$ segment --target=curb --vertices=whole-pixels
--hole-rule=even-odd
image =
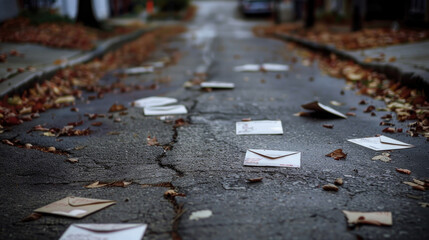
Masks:
[[[148,32],[152,31],[157,27],[150,27],[146,29],[141,29],[128,34],[115,37],[102,41],[97,46],[94,50],[87,52],[83,52],[77,56],[75,56],[69,59],[64,63],[59,65],[50,65],[43,68],[34,72],[25,72],[8,79],[4,82],[0,84],[0,97],[2,97],[19,92],[26,88],[31,86],[36,82],[44,80],[53,76],[60,69],[82,63],[87,62],[93,59],[101,56],[107,52],[115,49],[127,42],[131,41],[135,39]]]
[[[280,33],[275,33],[274,36],[280,39],[297,43],[303,46],[314,50],[323,52],[328,53],[333,53],[337,55],[342,58],[351,60],[356,63],[366,68],[369,68],[378,72],[385,74],[389,78],[393,80],[401,83],[409,87],[423,90],[426,96],[429,96],[429,72],[422,70],[416,69],[406,65],[398,63],[368,63],[364,62],[364,57],[359,55],[359,53],[350,53],[336,48],[332,45],[325,45],[292,36],[288,34]]]

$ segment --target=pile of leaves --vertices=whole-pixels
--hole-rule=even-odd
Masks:
[[[259,26],[254,28],[253,30],[256,35],[263,36],[271,35],[275,33],[284,33],[307,40],[323,44],[334,45],[337,49],[354,50],[365,49],[378,47],[382,47],[391,45],[421,41],[429,39],[429,30],[420,30],[402,29],[396,30],[388,28],[381,28],[365,29],[355,32],[335,32],[325,27],[315,27],[314,29],[306,30],[299,24],[294,23],[292,24],[284,24],[276,26]]]
[[[370,106],[363,112],[370,113],[375,116],[374,110],[383,111],[395,112],[399,122],[409,121],[414,121],[408,125],[410,128],[408,132],[411,136],[417,136],[420,134],[429,139],[429,103],[423,91],[416,89],[412,89],[392,80],[388,79],[385,75],[363,67],[351,61],[339,59],[336,55],[332,54],[328,56],[306,51],[305,55],[312,60],[319,59],[319,66],[324,72],[333,77],[346,79],[348,84],[348,88],[357,90],[359,94],[366,95],[385,102],[387,107],[382,109],[377,109],[373,106]],[[393,117],[389,113],[380,117],[385,121],[383,125],[393,126],[388,121]],[[397,132],[401,132],[403,130],[389,127],[390,130],[393,129]],[[358,104],[366,104],[364,101]]]
[[[135,27],[119,27],[109,32],[104,32],[100,30],[92,29],[79,24],[63,22],[48,22],[37,25],[33,24],[28,18],[22,17],[15,18],[5,21],[0,27],[0,42],[34,43],[52,47],[76,49],[87,50],[94,48],[95,41],[120,34],[123,34],[135,30]]]
[[[184,27],[176,26],[170,26],[161,28],[146,34],[114,51],[105,54],[102,58],[91,61],[87,63],[77,65],[59,70],[52,78],[41,83],[37,83],[32,87],[26,90],[22,94],[10,96],[5,96],[0,103],[0,127],[20,124],[24,121],[29,121],[39,116],[39,113],[54,108],[69,106],[74,103],[76,99],[82,98],[82,91],[95,92],[97,98],[102,98],[104,93],[111,92],[117,89],[121,92],[144,89],[139,86],[127,86],[121,82],[114,83],[110,85],[99,85],[98,80],[109,71],[120,68],[124,68],[142,64],[147,58],[156,48],[157,44],[164,42],[171,37],[176,35],[184,31]],[[95,96],[89,96],[92,100]]]

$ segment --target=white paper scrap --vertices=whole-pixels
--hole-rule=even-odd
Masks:
[[[187,114],[187,110],[185,106],[183,105],[171,105],[169,106],[163,106],[145,107],[144,110],[144,114],[149,116],[152,115],[170,115],[183,114]]]
[[[382,135],[378,137],[369,137],[365,138],[349,139],[348,141],[365,147],[376,151],[394,150],[401,149],[413,148],[415,146],[384,136]]]
[[[129,74],[135,74],[150,73],[154,72],[154,67],[152,66],[146,66],[142,67],[137,67],[125,69],[124,73]]]
[[[244,166],[259,166],[282,167],[292,167],[299,168],[301,165],[301,152],[287,151],[266,150],[258,149],[248,149],[244,161]]]
[[[60,240],[73,240],[90,239],[117,240],[121,240],[125,239],[130,240],[141,240],[146,230],[147,226],[146,224],[72,224],[65,232],[61,237]]]
[[[234,83],[226,82],[202,82],[200,85],[201,88],[216,88],[231,89],[235,87]]]
[[[261,121],[252,121],[240,122],[236,122],[236,134],[239,135],[263,134],[283,134],[282,124],[280,120],[270,121],[272,120],[265,120]]]
[[[155,97],[151,97],[139,99],[134,101],[135,106],[145,108],[145,107],[162,106],[174,103],[177,103],[177,99],[173,98],[164,97],[160,97],[154,96]]]
[[[210,210],[199,210],[201,211],[192,212],[192,213],[189,218],[191,220],[197,220],[211,217],[212,215],[212,211]]]

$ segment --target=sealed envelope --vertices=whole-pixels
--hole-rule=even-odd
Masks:
[[[60,240],[79,240],[84,239],[123,240],[141,240],[147,227],[147,224],[137,224],[132,223],[128,224],[72,224],[65,232],[61,237]]]
[[[272,120],[264,120],[260,121],[252,121],[240,122],[236,122],[236,134],[239,135],[263,134],[283,134],[282,124],[280,120],[270,121]]]
[[[354,139],[350,139],[347,141],[357,144],[371,149],[377,151],[393,150],[402,149],[413,148],[414,146],[385,136],[381,135],[382,136],[376,137],[360,138]]]
[[[150,97],[139,99],[134,101],[134,106],[139,107],[146,108],[144,107],[162,106],[170,104],[177,103],[177,99],[173,98],[163,97],[152,96],[154,97]]]
[[[170,105],[168,106],[161,106],[145,107],[144,110],[144,114],[149,116],[154,115],[170,115],[183,114],[187,114],[187,110],[185,106],[183,105]]]
[[[35,212],[41,213],[45,213],[64,216],[76,218],[81,218],[107,207],[116,203],[115,201],[111,200],[105,200],[85,198],[75,197],[68,197],[52,203],[40,208],[36,209]]]
[[[347,118],[345,115],[330,107],[322,104],[316,101],[314,102],[313,102],[302,105],[302,108],[309,110],[312,110],[318,112],[326,112],[342,118]]]
[[[363,224],[382,225],[391,226],[392,224],[392,213],[390,212],[355,212],[343,210],[343,212],[345,215],[347,219],[349,225],[359,224]]]
[[[299,168],[301,164],[301,152],[287,151],[266,150],[258,149],[249,149],[246,153],[244,163],[245,166],[258,166],[281,167],[292,167]]]

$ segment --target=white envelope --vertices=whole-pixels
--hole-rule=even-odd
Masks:
[[[226,82],[202,82],[200,85],[201,88],[218,88],[231,89],[235,87],[234,83]]]
[[[382,135],[378,137],[359,138],[355,139],[350,139],[347,141],[378,151],[393,150],[411,148],[415,146],[408,144]]]
[[[294,167],[299,168],[301,164],[301,152],[285,151],[268,150],[252,149],[248,149],[244,161],[244,166],[260,166],[283,167]]]
[[[165,97],[160,97],[154,96],[156,97],[149,97],[136,100],[134,103],[136,107],[143,107],[141,108],[156,106],[161,106],[170,104],[175,103],[177,103],[177,99]]]
[[[251,72],[257,72],[262,70],[269,71],[287,71],[289,70],[289,66],[288,65],[269,63],[266,63],[262,64],[248,64],[240,66],[236,66],[234,69],[234,71],[239,72],[246,72],[244,71]]]
[[[149,116],[154,115],[170,115],[183,114],[187,114],[187,110],[185,106],[183,105],[171,105],[169,106],[161,106],[145,107],[144,110],[144,114]]]
[[[61,237],[60,240],[79,240],[84,239],[117,240],[141,240],[147,227],[147,224],[72,224],[65,232]]]
[[[240,122],[236,122],[236,134],[239,135],[263,134],[283,134],[282,124],[280,120],[271,121],[269,120],[265,120],[261,121],[252,121]]]
[[[311,110],[319,112],[328,112],[332,114],[343,118],[347,118],[345,115],[330,107],[322,104],[316,101],[306,104],[302,105],[303,108],[309,110]]]
[[[152,66],[146,66],[142,67],[138,67],[130,68],[124,70],[124,73],[129,74],[137,74],[146,73],[150,73],[154,72],[154,67]]]

